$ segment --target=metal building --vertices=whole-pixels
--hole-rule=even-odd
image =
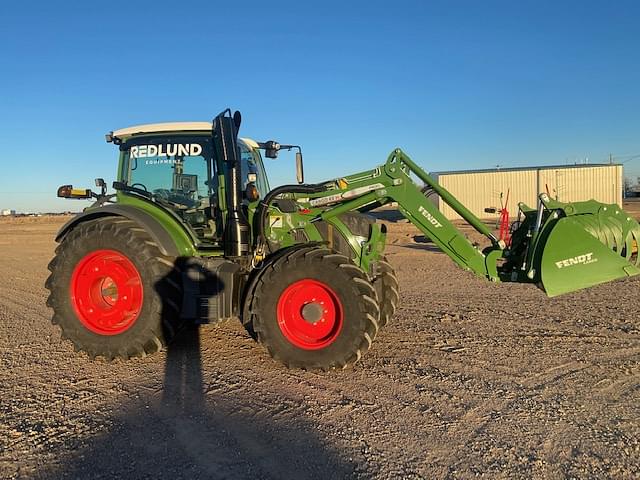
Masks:
[[[454,195],[479,218],[495,218],[495,214],[484,213],[484,209],[488,207],[500,208],[500,194],[505,199],[509,191],[509,200],[507,206],[511,216],[515,216],[518,210],[517,203],[521,201],[535,209],[539,193],[546,192],[553,198],[563,202],[580,201],[592,199],[605,203],[622,204],[623,176],[623,167],[619,164],[586,164],[582,165],[565,165],[479,170],[435,172],[430,173],[440,184]],[[437,200],[440,211],[449,219],[456,219],[460,218],[451,208],[442,201]]]

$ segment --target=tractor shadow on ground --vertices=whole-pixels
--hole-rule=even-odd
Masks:
[[[398,246],[400,246],[406,248],[417,250],[432,252],[441,253],[443,251],[434,244],[432,244],[410,243],[412,244],[403,244]]]
[[[441,249],[429,238],[423,235],[413,235],[413,243],[402,245],[408,248],[422,250],[442,253]]]
[[[410,238],[408,237],[399,241],[393,242],[389,244],[395,247],[407,248],[412,249],[425,251],[442,253],[441,249],[427,237],[423,235],[414,235]]]
[[[340,456],[337,449],[318,437],[316,427],[302,418],[283,418],[280,404],[265,406],[259,386],[255,387],[255,396],[249,396],[227,386],[221,388],[206,380],[207,374],[202,367],[199,326],[193,325],[182,330],[167,348],[162,390],[157,392],[131,388],[131,400],[115,407],[113,411],[122,413],[110,419],[107,432],[96,429],[95,434],[80,443],[70,457],[71,461],[61,465],[54,471],[43,472],[42,478],[120,478],[223,479],[286,478],[305,479],[350,478],[354,476],[356,466]],[[241,369],[229,364],[235,378]],[[74,447],[66,445],[67,453]]]
[[[402,221],[406,221],[405,217],[401,214],[399,210],[395,209],[382,208],[382,209],[373,210],[366,213],[368,215],[375,218],[375,219],[389,222],[394,223]]]

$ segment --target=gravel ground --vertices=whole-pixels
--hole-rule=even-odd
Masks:
[[[493,285],[456,268],[446,256],[438,252],[407,223],[391,223],[387,255],[399,274],[402,302],[394,320],[377,338],[370,353],[352,370],[329,373],[290,372],[271,360],[236,322],[186,331],[167,351],[142,359],[108,364],[75,352],[51,323],[43,286],[54,247],[53,236],[63,219],[40,219],[0,223],[0,478],[472,478],[640,478],[640,320],[638,316],[638,277],[551,299],[531,285]]]

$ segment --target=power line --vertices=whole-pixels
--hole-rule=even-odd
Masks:
[[[620,163],[627,163],[632,160],[639,158],[640,158],[640,154],[638,155],[636,155],[632,156],[626,160],[625,160]]]
[[[639,153],[634,153],[636,154],[610,154],[615,158],[624,158],[639,157],[640,155]]]

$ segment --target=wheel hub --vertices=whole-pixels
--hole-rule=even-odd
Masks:
[[[113,279],[109,277],[105,277],[101,285],[100,289],[100,293],[102,297],[105,302],[112,306],[117,302],[118,294],[118,288]]]
[[[329,286],[316,280],[306,279],[294,282],[285,289],[280,296],[277,306],[277,316],[280,329],[285,338],[297,347],[307,350],[314,350],[324,348],[334,342],[339,335],[343,324],[343,309],[339,298]]]
[[[313,324],[321,320],[324,312],[321,304],[315,302],[306,304],[302,307],[301,312],[302,318],[309,323]]]
[[[71,303],[79,320],[86,328],[95,333],[103,335],[114,335],[122,333],[131,327],[139,316],[143,302],[143,287],[140,275],[134,264],[123,254],[114,250],[98,250],[88,254],[79,261],[72,274],[70,289]]]

